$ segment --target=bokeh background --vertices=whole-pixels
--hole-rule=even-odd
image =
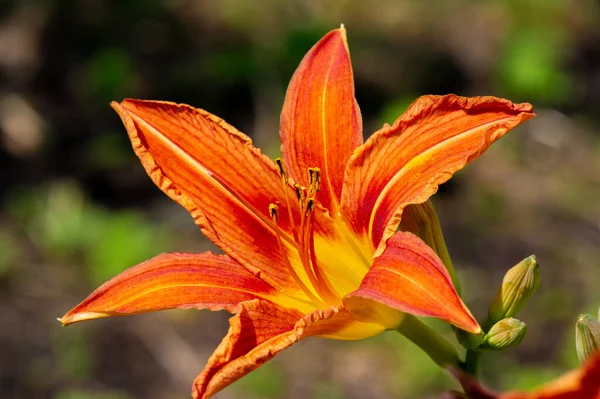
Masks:
[[[208,109],[248,134],[272,157],[278,154],[278,119],[287,83],[305,52],[325,33],[343,23],[347,27],[356,80],[356,95],[364,116],[365,136],[394,119],[420,94],[494,95],[533,103],[539,116],[510,134],[439,190],[434,199],[456,267],[462,277],[465,300],[481,321],[506,269],[534,252],[541,263],[542,285],[520,317],[529,325],[528,336],[519,348],[484,356],[481,368],[483,381],[496,389],[531,388],[577,365],[574,344],[574,322],[581,312],[597,313],[600,297],[600,5],[596,0],[414,1],[140,0],[0,0],[0,397],[76,399],[188,398],[191,382],[227,330],[227,314],[189,310],[93,321],[64,328],[55,320],[102,282],[136,263],[164,251],[201,252],[211,248],[187,213],[155,188],[134,155],[120,121],[107,103],[127,97],[170,100]],[[217,398],[320,398],[433,398],[457,385],[399,334],[387,333],[365,341],[347,343],[308,338],[219,394]],[[435,328],[452,338],[449,327],[433,322]]]

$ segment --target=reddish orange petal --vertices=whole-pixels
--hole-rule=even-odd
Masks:
[[[362,142],[362,120],[359,109],[354,97],[354,83],[345,31],[343,27],[328,33],[307,53],[292,78],[288,88],[281,116],[280,132],[282,143],[282,155],[292,177],[302,185],[308,186],[307,168],[312,167],[320,168],[322,175],[322,188],[318,197],[320,202],[335,215],[341,196],[345,167],[352,153]]]
[[[174,253],[162,254],[129,269],[115,277],[98,288],[82,302],[66,314],[60,321],[65,325],[96,318],[125,315],[174,308],[191,308],[234,311],[240,302],[261,298],[278,301],[289,306],[291,300],[282,296],[271,286],[253,275],[238,263],[226,255]]]
[[[600,399],[600,353],[598,353],[578,369],[565,374],[554,381],[528,393],[520,392],[513,392],[501,395],[499,399]]]
[[[600,399],[600,352],[579,368],[566,373],[553,381],[529,392],[512,392],[500,394],[490,391],[482,386],[471,376],[458,369],[451,369],[452,374],[457,378],[469,398],[484,399]]]
[[[531,104],[514,104],[510,101],[493,97],[477,97],[469,98],[449,95],[445,96],[424,96],[415,101],[393,126],[386,125],[354,153],[348,165],[342,198],[342,210],[357,233],[370,236],[378,255],[383,249],[386,241],[397,229],[403,208],[410,204],[424,202],[437,191],[438,185],[446,181],[455,173],[486,150],[491,144],[517,125],[533,117]]]
[[[283,186],[276,165],[251,144],[250,139],[222,120],[206,111],[172,103],[134,100],[125,100],[120,104],[113,102],[112,106],[120,115],[126,127],[134,149],[152,180],[168,195],[187,209],[208,238],[252,272],[280,290],[299,297],[305,296],[297,287],[288,272],[283,256],[280,252],[269,213],[269,203],[278,203],[280,210],[279,226],[285,233],[290,227]],[[290,196],[295,196],[293,189],[288,187]]]
[[[202,373],[196,379],[193,386],[193,398],[202,399],[208,398],[266,362],[277,354],[300,340],[309,336],[323,336],[340,338],[347,338],[345,330],[357,323],[345,309],[332,308],[324,310],[317,310],[310,314],[305,315],[295,310],[282,308],[265,301],[255,300],[241,304],[239,313],[230,319],[230,328],[227,335],[211,357]]]
[[[360,297],[374,300],[401,311],[420,316],[430,316],[442,319],[464,330],[475,333],[480,332],[480,327],[460,298],[452,285],[452,281],[443,264],[433,250],[412,233],[404,232],[398,232],[389,239],[386,250],[375,260],[371,268],[364,278],[358,290],[350,294],[346,298]]]

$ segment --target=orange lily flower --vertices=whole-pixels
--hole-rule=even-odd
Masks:
[[[475,399],[600,399],[600,353],[598,353],[578,368],[564,374],[555,380],[529,392],[519,392],[517,391],[499,394],[490,392],[483,388],[469,376],[457,370],[453,370],[463,387],[468,398]]]
[[[476,333],[481,329],[454,289],[450,275],[435,252],[411,232],[397,231],[404,206],[425,202],[452,174],[480,155],[488,146],[515,126],[534,116],[531,106],[492,97],[425,96],[418,99],[392,126],[386,125],[363,144],[361,115],[354,96],[354,82],[344,27],[327,33],[306,55],[290,82],[281,117],[282,159],[272,161],[255,148],[249,138],[219,118],[203,110],[180,104],[128,99],[112,105],[122,119],[137,154],[151,179],[170,197],[188,210],[204,234],[226,254],[163,254],[133,267],[107,282],[59,320],[65,325],[90,319],[174,308],[225,310],[234,313],[228,333],[194,383],[193,398],[208,398],[299,340],[311,336],[339,339],[362,339],[401,325],[406,313],[440,318],[464,330]]]

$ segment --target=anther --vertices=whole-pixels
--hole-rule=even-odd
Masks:
[[[276,158],[275,161],[278,167],[279,171],[279,173],[284,183],[287,184],[289,179],[288,178],[287,171],[286,173],[285,167],[281,158]]]
[[[278,222],[279,217],[278,214],[278,206],[275,204],[271,203],[269,206],[269,212],[270,216],[274,222]]]
[[[311,198],[307,200],[306,208],[306,212],[307,216],[311,211],[312,213],[314,206],[314,200],[315,199]]]
[[[317,193],[320,189],[321,182],[320,175],[320,169],[318,168],[314,168],[314,181],[316,189],[316,191]]]
[[[298,201],[302,201],[304,196],[303,194],[304,188],[300,185],[297,183],[293,185],[295,186],[294,187]]]
[[[312,168],[308,168],[309,180],[309,184],[311,185],[315,185],[320,186],[320,170],[317,166]]]
[[[315,195],[320,189],[320,169],[316,167],[312,168],[308,168],[309,185],[308,192],[308,196],[311,197]]]

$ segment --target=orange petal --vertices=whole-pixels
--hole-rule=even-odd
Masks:
[[[225,255],[215,255],[211,253],[195,254],[174,253],[162,254],[129,269],[115,277],[98,288],[82,302],[66,314],[60,321],[65,325],[96,318],[133,314],[175,308],[191,308],[234,311],[239,303],[257,298],[266,298],[290,306],[292,300],[282,296],[271,286],[253,275],[237,262]]]
[[[127,99],[120,104],[115,102],[111,104],[121,117],[126,127],[134,149],[152,180],[168,195],[188,210],[207,237],[253,273],[282,291],[300,297],[305,297],[289,274],[283,256],[280,252],[269,213],[269,204],[277,203],[280,209],[279,225],[284,234],[290,227],[285,201],[284,187],[275,164],[252,145],[250,139],[217,117],[203,110],[167,102],[140,101]],[[293,189],[288,187],[290,196],[295,197]]]
[[[469,398],[486,399],[600,399],[600,352],[577,369],[566,373],[553,381],[529,392],[521,392],[495,393],[481,386],[472,376],[457,369],[450,369],[451,373],[457,378]]]
[[[386,125],[372,136],[365,144],[356,150],[348,164],[342,199],[342,210],[356,232],[370,237],[379,255],[385,246],[385,242],[397,229],[403,208],[409,204],[422,203],[437,191],[438,185],[444,183],[456,172],[483,153],[491,144],[517,125],[533,117],[532,106],[526,103],[514,104],[508,100],[492,97],[474,97],[470,98],[448,95],[444,96],[423,96],[416,100],[392,126]]]
[[[522,392],[513,392],[501,395],[499,399],[600,399],[600,352],[579,368],[567,373],[555,380],[531,392],[526,393]]]
[[[354,97],[354,85],[345,29],[341,27],[328,33],[307,53],[292,78],[288,88],[282,112],[280,132],[282,143],[282,155],[292,177],[302,185],[308,186],[307,168],[312,167],[319,167],[322,174],[322,187],[318,197],[320,202],[336,215],[341,195],[345,168],[348,160],[355,148],[362,144],[362,120],[359,109]]]
[[[202,372],[196,379],[193,386],[193,397],[197,399],[206,399],[263,364],[280,352],[302,339],[311,336],[321,336],[345,339],[353,339],[348,330],[354,328],[361,328],[345,309],[331,308],[323,310],[317,310],[307,316],[295,310],[282,308],[265,301],[255,300],[241,304],[239,312],[230,319],[230,330],[213,354]],[[383,331],[379,327],[378,332]]]
[[[412,233],[404,232],[398,232],[389,239],[386,250],[375,260],[371,269],[365,276],[358,290],[348,295],[346,300],[356,297],[371,299],[401,311],[420,316],[430,316],[442,319],[460,328],[473,333],[478,333],[480,328],[477,322],[461,300],[453,286],[452,281],[442,262],[436,255],[433,250]]]

